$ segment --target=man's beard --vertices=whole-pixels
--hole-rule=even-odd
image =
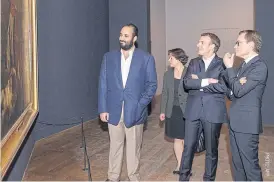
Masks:
[[[132,39],[129,43],[124,42],[120,42],[120,48],[126,51],[132,48],[133,44],[134,44]],[[124,45],[121,43],[126,43]]]

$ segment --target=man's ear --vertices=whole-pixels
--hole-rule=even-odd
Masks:
[[[214,44],[209,45],[212,46],[214,52],[214,50],[216,45]]]
[[[134,37],[133,41],[136,42],[137,40],[137,36],[134,36]]]
[[[248,43],[252,50],[255,50],[255,43],[251,41],[249,42]]]

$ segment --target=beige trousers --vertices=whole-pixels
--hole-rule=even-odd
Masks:
[[[126,159],[128,176],[129,180],[134,181],[140,181],[139,171],[140,155],[141,146],[142,142],[143,130],[143,124],[134,126],[130,128],[125,127],[123,119],[123,111],[122,116],[118,125],[117,126],[111,125],[113,124],[108,124],[110,140],[109,164],[108,175],[108,179],[112,181],[118,181],[120,176],[122,166],[123,158],[124,142],[126,138]]]

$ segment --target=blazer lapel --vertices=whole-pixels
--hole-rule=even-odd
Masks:
[[[174,69],[170,68],[169,67],[170,71],[169,69],[169,74],[168,83],[169,81],[171,91],[173,94],[174,96],[174,79],[175,81],[174,74]],[[186,67],[185,67],[181,76],[180,82],[179,85],[178,91],[180,91],[180,88],[184,88],[182,87],[183,81],[183,79],[186,73],[187,69]]]
[[[201,72],[205,72],[205,65],[203,59],[202,61],[202,57],[199,62],[200,73]]]
[[[121,63],[121,52],[119,51],[117,51],[117,55],[115,57],[116,64],[117,68],[116,67],[117,71],[116,70],[118,81],[121,87],[123,88],[122,76]]]
[[[255,57],[248,62],[247,64],[242,67],[242,66],[244,62],[242,63],[240,68],[238,76],[242,75],[246,70],[247,68],[248,67],[252,64],[258,60],[259,60],[259,56],[257,56]]]
[[[184,67],[183,74],[182,72],[181,79],[183,79],[187,71],[187,67]]]
[[[237,76],[240,76],[243,72],[244,68],[243,63],[244,65],[244,60],[240,65],[237,72]],[[245,64],[245,66],[246,66],[246,65]]]
[[[199,66],[198,64],[199,68],[198,77],[201,78],[205,78],[206,76],[205,67],[204,60],[203,62],[202,58],[200,58],[199,62]]]
[[[170,86],[171,91],[173,94],[174,96],[174,69],[170,68],[170,72],[169,76]]]
[[[211,69],[217,62],[218,59],[217,54],[213,59],[209,65],[207,69],[207,71]]]

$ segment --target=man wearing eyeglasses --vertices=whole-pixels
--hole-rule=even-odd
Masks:
[[[232,163],[233,177],[234,181],[263,181],[261,168],[259,164],[258,153],[259,135],[263,130],[262,128],[261,103],[267,80],[268,75],[267,70],[268,72],[267,66],[263,60],[258,56],[262,45],[262,39],[258,32],[251,30],[242,30],[239,34],[235,47],[236,56],[245,59],[237,71],[232,68],[234,60],[234,54],[226,53],[223,59],[226,67],[227,79],[226,79],[230,91],[228,96],[232,102],[230,110],[230,120],[229,124],[230,128],[230,141],[232,156]]]

